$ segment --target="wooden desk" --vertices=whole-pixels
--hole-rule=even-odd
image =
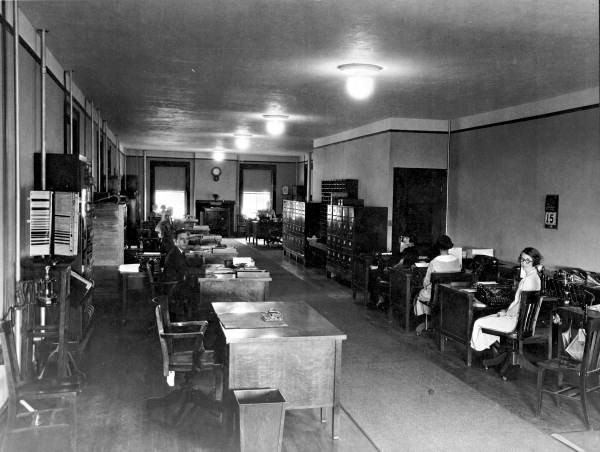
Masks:
[[[225,396],[232,404],[232,389],[267,388],[278,388],[286,401],[286,409],[323,408],[332,407],[332,439],[339,438],[339,421],[342,342],[347,336],[304,302],[283,302],[269,301],[264,303],[232,302],[211,303],[220,323],[223,339],[225,367]],[[260,318],[260,313],[268,309],[280,310],[287,327],[245,328],[256,324],[254,317]],[[222,325],[232,321],[240,327],[226,328]],[[322,409],[322,421],[325,416]]]
[[[225,301],[237,302],[244,301],[263,301],[267,300],[269,296],[271,277],[259,278],[240,278],[222,279],[214,277],[207,277],[203,278],[198,278],[199,294],[199,300],[202,305],[206,305],[209,303]]]
[[[416,267],[414,270],[408,267],[389,267],[389,295],[390,305],[388,313],[390,323],[394,322],[394,314],[396,307],[400,318],[400,324],[407,333],[410,329],[410,324],[412,316],[413,300],[417,293],[422,288],[423,280],[428,267]]]
[[[127,293],[130,287],[130,282],[133,283],[134,281],[141,282],[141,280],[146,278],[145,274],[139,271],[139,263],[135,263],[133,264],[125,264],[119,265],[118,269],[121,277],[121,296],[122,314],[121,322],[124,324],[127,320],[126,316],[127,314]]]
[[[470,367],[472,363],[472,350],[470,346],[470,342],[473,324],[474,320],[479,317],[490,314],[499,310],[498,308],[478,307],[474,306],[474,292],[469,292],[462,290],[470,287],[470,283],[458,282],[460,283],[438,284],[440,314],[439,320],[440,342],[440,351],[444,352],[445,343],[446,339],[451,339],[465,346],[467,354],[466,364]]]
[[[576,323],[570,327],[576,329],[586,327],[583,325],[584,313],[583,308],[577,306],[563,305],[558,305],[559,300],[555,299],[557,303],[555,305],[555,312],[557,312],[563,321],[575,321]],[[559,328],[558,334],[557,357],[560,357],[564,351],[564,344],[562,343],[561,332]],[[599,311],[587,309],[587,314],[588,318],[600,318],[600,313]]]
[[[353,262],[353,268],[351,286],[353,299],[356,299],[356,293],[362,291],[363,295],[363,301],[364,305],[367,305],[369,301],[369,296],[370,290],[369,286],[370,272],[370,268],[374,260],[374,256],[372,254],[362,253],[360,255],[356,256]]]
[[[252,224],[252,241],[253,245],[257,245],[259,239],[262,239],[265,246],[270,238],[270,232],[271,228],[277,226],[277,223],[271,221],[267,221],[253,220],[251,224]]]

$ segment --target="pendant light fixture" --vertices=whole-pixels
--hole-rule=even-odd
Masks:
[[[347,76],[346,87],[348,94],[355,99],[359,100],[363,100],[367,98],[373,93],[375,85],[374,76],[383,69],[382,67],[374,64],[360,63],[349,63],[338,66],[338,69]]]

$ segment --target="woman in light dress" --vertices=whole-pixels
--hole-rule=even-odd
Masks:
[[[519,258],[521,269],[521,278],[513,301],[506,310],[502,310],[495,314],[479,318],[474,323],[471,340],[471,347],[476,351],[481,351],[489,348],[500,339],[498,336],[488,334],[481,332],[482,328],[488,328],[504,332],[510,332],[515,330],[518,321],[520,305],[520,295],[522,291],[539,291],[541,288],[541,282],[537,268],[541,264],[542,256],[538,250],[532,247],[527,247],[520,253]]]
[[[426,274],[423,281],[423,288],[419,293],[415,302],[414,309],[415,316],[429,315],[431,310],[427,303],[431,300],[431,273],[438,273],[459,272],[461,269],[461,264],[457,257],[447,252],[454,246],[452,240],[446,235],[441,235],[436,242],[436,246],[439,251],[439,255],[434,258],[429,264]],[[420,335],[425,327],[425,322],[418,324],[415,334]]]

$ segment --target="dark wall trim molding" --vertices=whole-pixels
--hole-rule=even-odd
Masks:
[[[554,112],[526,117],[512,120],[502,121],[473,127],[451,130],[451,133],[459,133],[481,129],[489,128],[504,125],[535,120],[540,119],[567,114],[579,111],[591,110],[592,109],[599,108],[600,104],[595,104],[587,106],[573,108]]]
[[[395,132],[406,133],[424,134],[428,134],[447,135],[447,131],[434,131],[401,129],[389,129],[376,132],[345,140],[343,140],[325,145],[313,148],[312,150],[324,149],[329,147],[338,145],[343,143],[347,143],[358,140],[383,134]]]

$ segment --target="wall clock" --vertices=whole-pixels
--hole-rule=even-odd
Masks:
[[[222,172],[221,168],[216,166],[211,169],[211,173],[214,181],[218,181],[220,176]]]

